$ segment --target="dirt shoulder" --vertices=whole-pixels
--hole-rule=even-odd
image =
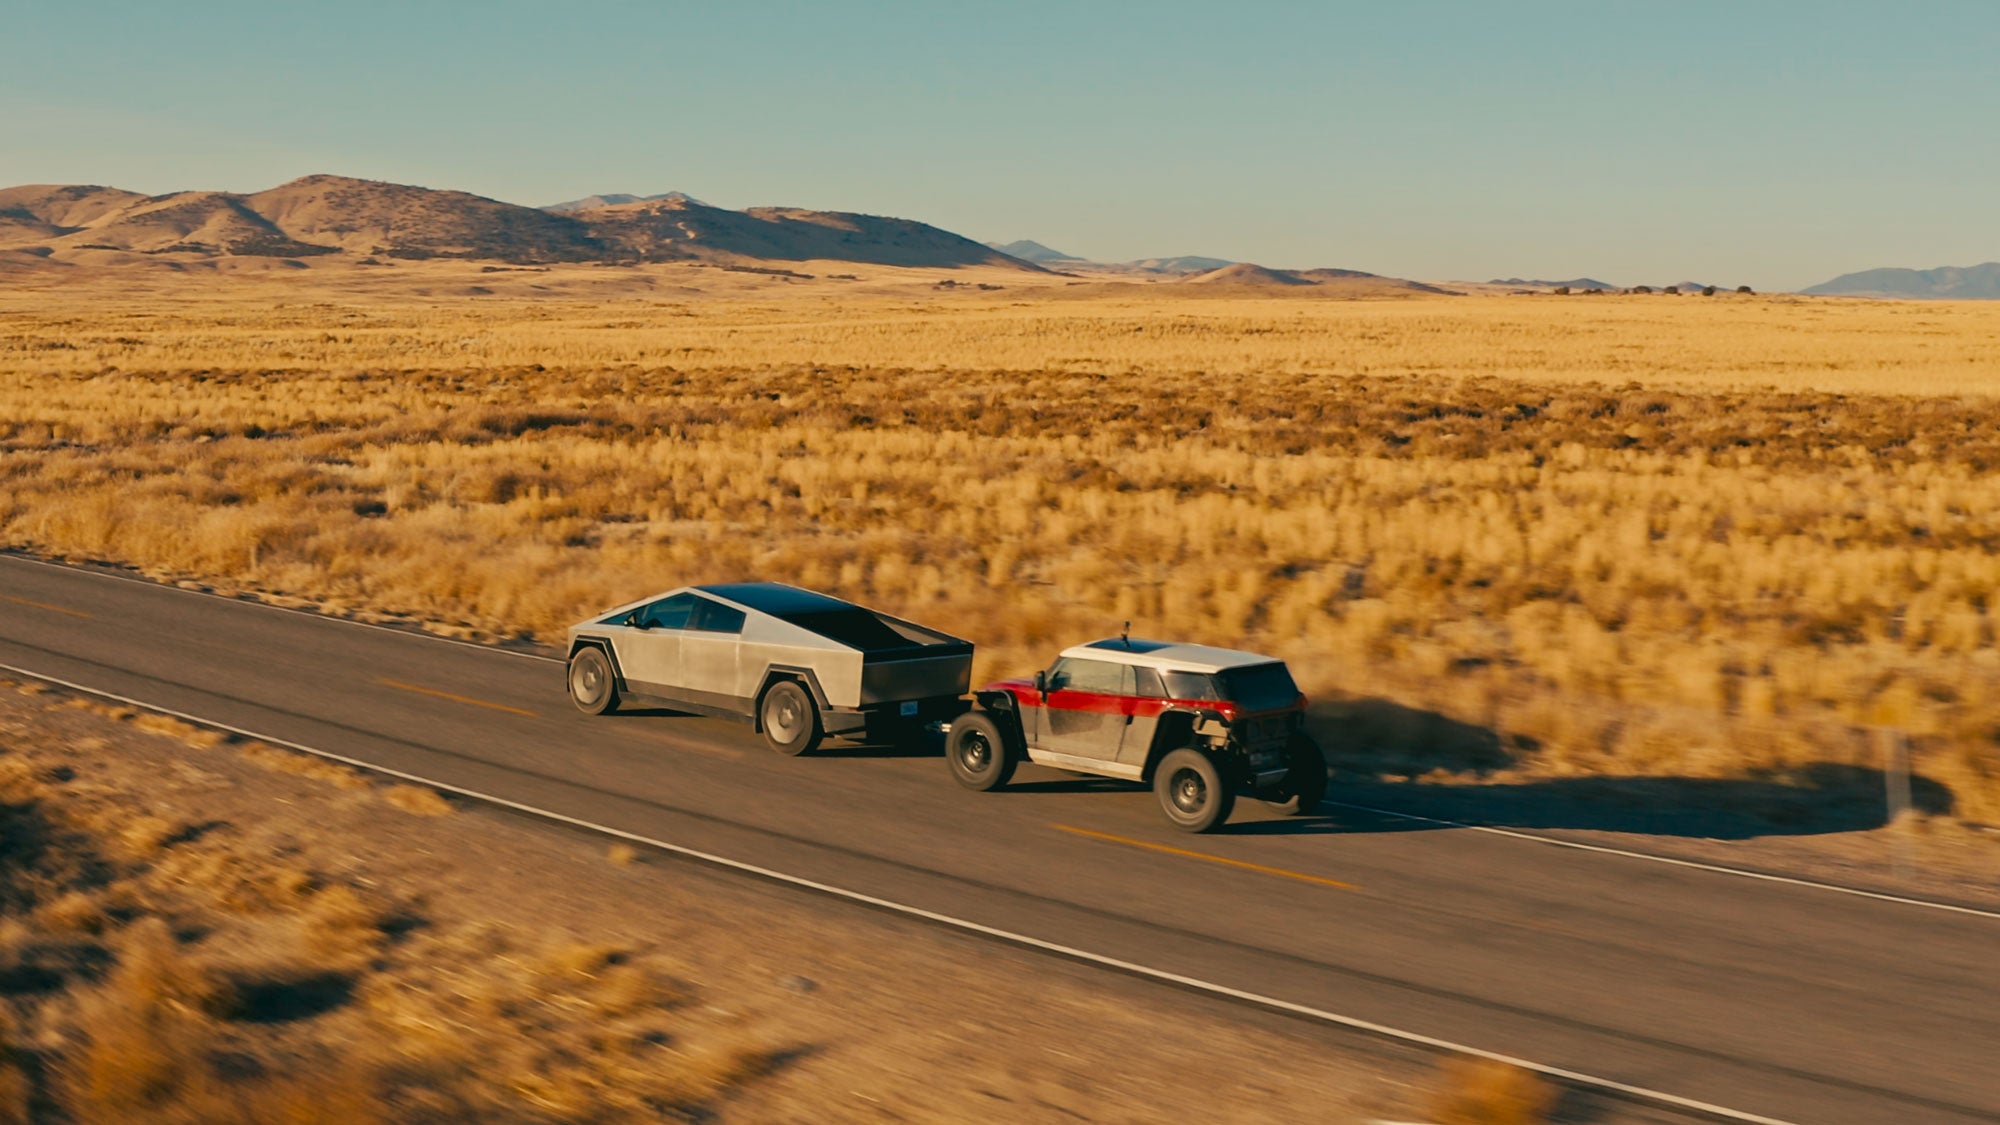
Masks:
[[[1428,1066],[1335,1043],[1295,1024],[744,880],[447,801],[430,790],[386,785],[342,767],[29,684],[0,687],[0,1047],[0,1120],[626,1120],[1255,1120],[1288,1105],[1322,1120],[1407,1119],[1428,1096]]]

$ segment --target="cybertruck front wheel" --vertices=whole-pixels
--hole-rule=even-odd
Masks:
[[[601,715],[615,711],[618,704],[618,696],[611,667],[602,650],[592,645],[580,649],[570,660],[568,668],[568,686],[571,699],[578,709],[588,714]]]
[[[1208,755],[1190,747],[1171,751],[1159,762],[1154,775],[1154,790],[1163,813],[1174,827],[1189,832],[1207,832],[1225,822],[1233,808],[1234,794],[1227,786],[1215,764]]]
[[[765,692],[759,708],[760,725],[767,744],[775,751],[788,756],[798,756],[809,752],[818,746],[823,737],[823,728],[817,708],[807,691],[795,680],[779,680]]]

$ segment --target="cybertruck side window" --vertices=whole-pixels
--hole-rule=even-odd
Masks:
[[[633,624],[643,628],[660,629],[686,629],[699,599],[693,593],[682,593],[650,604],[635,612]]]
[[[746,618],[744,612],[701,597],[697,602],[693,611],[689,628],[698,631],[716,633],[737,634],[742,631]]]

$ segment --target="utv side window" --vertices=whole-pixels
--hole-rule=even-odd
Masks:
[[[652,629],[684,629],[688,627],[690,619],[699,599],[693,593],[681,593],[646,606],[633,613],[633,624],[638,627]]]
[[[741,633],[746,617],[744,612],[707,599],[698,599],[692,615],[690,628],[698,631],[733,634]]]
[[[1129,694],[1132,686],[1131,670],[1128,666],[1102,661],[1072,658],[1059,659],[1049,676],[1049,691],[1066,690],[1112,695]]]
[[[1168,698],[1186,701],[1219,701],[1222,696],[1212,676],[1203,673],[1172,671],[1166,671],[1162,673]]]
[[[1135,689],[1131,694],[1146,698],[1166,698],[1167,694],[1160,673],[1152,668],[1134,666],[1133,671],[1135,678]]]

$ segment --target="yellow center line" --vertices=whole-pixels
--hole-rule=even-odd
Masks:
[[[7,595],[0,595],[1,600],[80,618],[93,618],[93,614],[33,600]]]
[[[526,717],[537,717],[535,712],[519,708],[405,683],[388,679],[378,679],[378,684],[409,692],[435,697],[455,702],[477,706]]]
[[[1120,836],[1053,822],[1052,827],[1067,833],[1186,858],[1191,858],[1268,875],[1342,889],[1357,890],[1356,885],[1329,878],[1224,857],[1202,852]]]

